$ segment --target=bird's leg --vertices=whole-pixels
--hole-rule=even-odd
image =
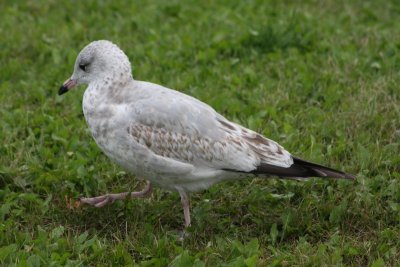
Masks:
[[[188,195],[183,191],[179,191],[180,196],[181,198],[181,202],[183,206],[184,215],[185,221],[185,228],[189,227],[191,223],[190,212],[190,204]]]
[[[116,200],[121,200],[127,198],[128,196],[138,198],[143,197],[147,197],[151,194],[152,190],[152,187],[150,182],[148,182],[144,189],[142,191],[132,192],[126,192],[114,194],[108,194],[96,197],[88,198],[80,198],[80,202],[83,203],[91,205],[95,207],[102,207],[109,203],[113,203]]]

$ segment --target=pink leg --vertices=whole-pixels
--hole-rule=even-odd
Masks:
[[[190,212],[190,207],[189,198],[185,191],[179,191],[180,196],[181,198],[181,202],[183,206],[184,215],[185,221],[185,228],[189,227],[191,223]]]
[[[83,203],[91,205],[95,207],[102,207],[109,203],[113,203],[116,200],[121,200],[127,198],[128,196],[137,198],[142,197],[146,197],[150,195],[152,191],[152,187],[150,182],[148,182],[146,186],[142,191],[134,192],[126,192],[114,194],[108,194],[96,197],[88,198],[80,198],[80,202]]]

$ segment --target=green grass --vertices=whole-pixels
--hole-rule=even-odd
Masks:
[[[0,140],[0,266],[118,266],[123,265],[170,266],[398,266],[400,259],[400,41],[399,33],[400,9],[397,1],[219,1],[77,1],[0,1]],[[228,118],[262,133],[282,144],[295,155],[357,174],[357,182],[313,179],[304,182],[254,179],[219,184],[202,193],[192,194],[192,225],[189,237],[182,242],[176,240],[183,223],[183,216],[178,194],[157,189],[150,199],[117,202],[102,209],[88,208],[69,210],[64,199],[137,189],[143,186],[134,177],[111,163],[95,144],[88,131],[81,111],[82,88],[61,97],[57,96],[59,85],[71,75],[76,55],[85,44],[97,39],[108,39],[118,44],[132,60],[134,78],[162,84],[203,100]]]

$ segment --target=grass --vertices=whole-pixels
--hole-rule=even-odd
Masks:
[[[295,266],[398,266],[400,259],[400,71],[400,39],[398,33],[400,9],[396,1],[219,1],[83,1],[49,1],[1,1],[0,100],[0,265],[5,266]],[[107,39],[119,44],[132,60],[134,78],[162,84],[199,98],[230,119],[260,132],[282,144],[295,155],[357,174],[356,182],[316,179],[301,182],[272,179],[257,179],[219,184],[202,193],[192,194],[192,225],[189,238],[177,242],[177,231],[184,221],[178,194],[157,189],[150,199],[117,202],[102,209],[68,209],[64,199],[137,189],[143,186],[134,177],[111,163],[96,146],[87,129],[81,110],[82,88],[59,98],[57,91],[62,82],[71,75],[76,55],[84,45],[95,39]]]

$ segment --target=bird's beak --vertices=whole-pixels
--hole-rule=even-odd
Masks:
[[[60,88],[58,94],[61,95],[67,92],[76,85],[76,80],[74,80],[70,78],[71,79],[66,80],[62,86]]]

